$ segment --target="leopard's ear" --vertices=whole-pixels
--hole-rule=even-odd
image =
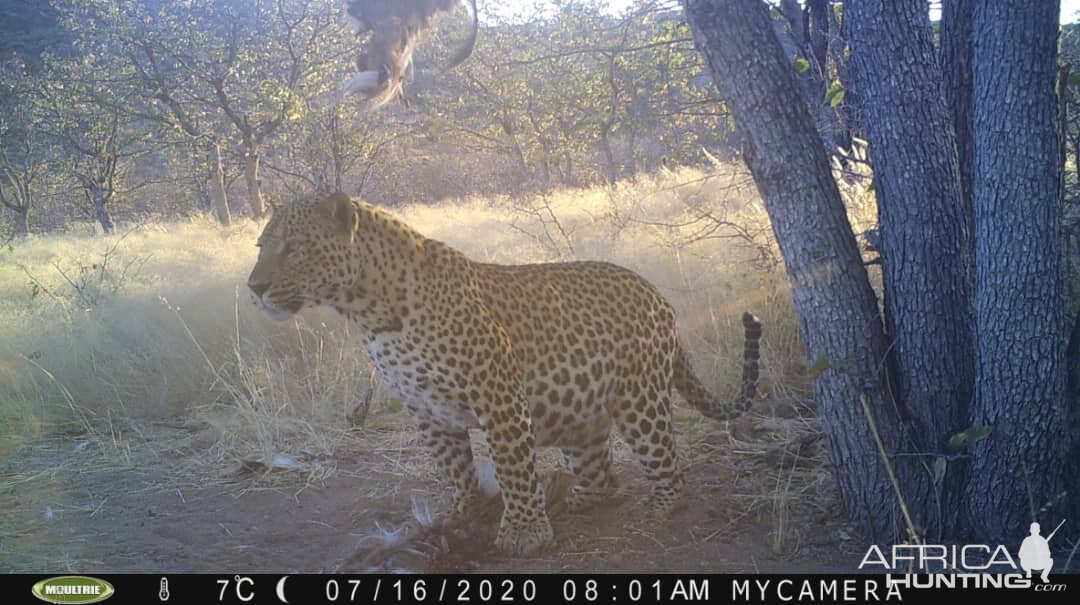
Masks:
[[[326,210],[340,234],[348,237],[351,243],[359,227],[359,210],[348,195],[340,192],[335,192],[326,197],[321,203]]]

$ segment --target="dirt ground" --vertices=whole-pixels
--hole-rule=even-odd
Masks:
[[[404,413],[370,422],[341,441],[332,454],[288,453],[289,469],[267,472],[265,467],[208,457],[205,431],[182,423],[134,426],[107,439],[73,435],[56,437],[21,446],[0,463],[0,571],[7,572],[347,572],[403,570],[457,572],[840,572],[854,569],[864,548],[845,528],[812,414],[785,413],[778,419],[770,408],[725,427],[684,409],[677,412],[680,454],[689,481],[684,499],[669,519],[650,519],[638,495],[648,490],[645,480],[620,441],[616,443],[616,464],[621,486],[604,505],[581,515],[554,511],[555,545],[535,557],[509,558],[493,553],[497,509],[470,527],[442,532],[417,527],[413,510],[446,506],[447,495]],[[553,486],[563,476],[546,456],[542,468]]]

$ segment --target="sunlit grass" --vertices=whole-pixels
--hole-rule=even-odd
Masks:
[[[277,324],[263,319],[250,304],[244,282],[254,260],[258,224],[248,220],[224,229],[206,219],[145,226],[103,238],[89,229],[29,238],[0,253],[0,452],[51,431],[106,437],[124,423],[165,419],[194,420],[214,428],[215,447],[265,458],[289,440],[330,441],[369,387],[370,365],[354,331],[332,311],[305,311],[296,320]],[[751,309],[765,320],[763,389],[774,394],[806,389],[801,377],[802,349],[787,287],[766,217],[749,175],[738,169],[723,169],[707,178],[701,171],[669,172],[612,189],[569,190],[527,200],[477,199],[429,207],[414,206],[394,210],[423,233],[460,248],[475,259],[489,262],[520,263],[577,259],[605,259],[636,270],[655,283],[678,308],[684,338],[707,385],[724,398],[736,394],[741,358],[740,312]]]

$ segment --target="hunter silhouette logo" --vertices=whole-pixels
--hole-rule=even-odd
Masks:
[[[1020,564],[1026,573],[1026,578],[1031,578],[1031,570],[1041,570],[1040,577],[1043,583],[1049,583],[1049,573],[1053,564],[1049,546],[1049,542],[1066,521],[1062,520],[1050,535],[1044,538],[1039,534],[1041,529],[1039,523],[1031,523],[1030,528],[1030,535],[1024,539],[1020,547],[1019,554]]]

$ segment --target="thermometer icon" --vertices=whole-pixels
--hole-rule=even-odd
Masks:
[[[169,598],[168,582],[166,577],[162,577],[160,581],[159,599],[163,602],[167,601]]]

